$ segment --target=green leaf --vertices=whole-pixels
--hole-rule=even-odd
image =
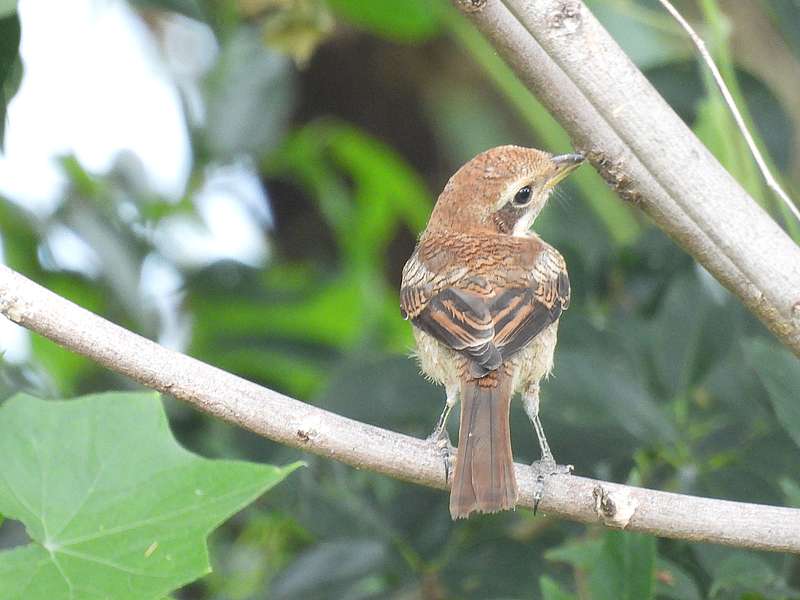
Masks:
[[[210,571],[205,539],[210,531],[296,469],[297,463],[284,468],[233,461],[210,461],[182,449],[172,437],[158,395],[151,393],[114,393],[82,397],[68,402],[46,402],[20,393],[0,407],[0,513],[23,522],[33,543],[0,553],[0,597],[7,600],[44,598],[119,599],[158,598]]]
[[[262,36],[265,44],[291,57],[300,68],[306,66],[316,48],[332,34],[335,24],[333,17],[327,7],[322,0],[302,0],[283,4],[276,10],[270,11],[265,18],[262,28]]]
[[[565,349],[558,352],[554,376],[547,383],[547,397],[559,398],[559,411],[563,410],[562,419],[580,423],[581,417],[589,412],[598,416],[588,424],[593,427],[620,427],[639,441],[672,443],[678,436],[675,427],[629,363],[622,361],[614,352],[614,343],[610,341],[606,350],[596,347],[589,347],[582,349]],[[586,394],[586,389],[593,389],[593,394]]]
[[[668,598],[674,600],[701,600],[702,596],[696,582],[682,569],[677,565],[665,559],[659,557],[657,563],[656,579],[657,581],[657,597],[662,598]]]
[[[5,128],[6,110],[9,102],[18,89],[21,78],[22,69],[19,57],[20,31],[20,23],[15,10],[11,10],[8,0],[0,0],[0,151],[2,151]]]
[[[331,7],[338,15],[354,25],[386,38],[401,42],[415,42],[425,40],[436,34],[439,28],[439,10],[432,8],[429,0],[406,0],[402,2],[383,2],[371,0],[328,0]]]
[[[610,530],[606,531],[602,540],[591,539],[567,544],[544,553],[547,560],[569,563],[578,569],[589,573],[590,588],[593,600],[647,600],[654,598],[656,563],[656,541],[654,537],[636,533]]]
[[[44,273],[37,260],[37,252],[39,241],[39,222],[34,214],[7,200],[0,198],[0,230],[4,262],[9,266],[34,278],[41,283]]]
[[[713,573],[714,580],[709,592],[709,597],[713,598],[720,597],[725,598],[733,596],[721,593],[748,590],[766,590],[776,586],[780,586],[782,582],[769,564],[756,554],[748,552],[735,552],[728,556],[718,564]]]
[[[326,598],[352,598],[357,596],[355,589],[363,580],[376,572],[386,560],[388,550],[383,542],[372,539],[352,539],[348,538],[322,542],[299,555],[296,560],[277,576],[271,587],[269,597],[278,600],[290,600],[298,598],[309,600],[322,600]]]
[[[798,11],[796,3],[788,2],[784,0],[771,0],[765,3],[765,9],[771,13],[771,20],[776,27],[783,33],[782,40],[793,50],[796,57],[800,58],[800,11]]]
[[[647,600],[654,597],[655,579],[656,542],[654,537],[630,532],[610,531],[605,534],[603,550],[597,562],[592,568],[590,578],[590,586],[593,591],[593,600]]]
[[[745,350],[750,363],[767,391],[779,422],[799,447],[800,445],[800,362],[786,349],[759,339],[754,339],[745,345]]]
[[[292,181],[318,203],[320,212],[332,231],[342,258],[342,272],[312,280],[313,287],[294,300],[272,306],[265,312],[263,301],[251,307],[252,318],[262,321],[257,331],[267,331],[296,339],[306,339],[348,348],[379,332],[388,348],[404,351],[410,343],[410,327],[397,317],[397,291],[386,283],[386,272],[389,246],[399,231],[409,231],[415,234],[424,227],[430,211],[431,197],[420,178],[408,164],[389,147],[348,124],[325,119],[306,125],[288,137],[278,150],[265,157],[262,167],[266,175],[272,178]],[[341,306],[350,306],[346,315],[340,310]],[[242,316],[237,314],[236,323],[243,324]],[[223,303],[230,304],[230,298],[224,298]]]
[[[554,580],[546,576],[541,576],[539,582],[543,600],[574,600],[576,597],[563,591],[559,584]]]
[[[655,8],[648,8],[641,3],[628,0],[619,0],[610,2],[606,0],[588,0],[587,4],[592,12],[621,46],[628,56],[644,71],[656,67],[689,59],[693,54],[693,47],[686,42],[685,33],[666,11]]]
[[[17,0],[0,0],[0,18],[3,18],[15,13],[17,9]]]
[[[797,508],[800,508],[800,484],[788,478],[785,478],[780,481],[781,488],[786,498],[787,505]]]
[[[214,557],[214,572],[203,580],[207,590],[207,598],[222,598],[232,600],[241,600],[261,597],[272,579],[296,558],[299,551],[314,541],[314,536],[302,526],[296,518],[283,512],[270,510],[249,513],[247,519],[243,519],[240,527],[236,528],[235,537],[230,536],[232,528],[226,528],[222,535],[214,535],[211,539],[211,550]],[[303,494],[302,489],[298,487],[298,493]]]
[[[588,570],[598,561],[603,549],[603,544],[602,540],[589,539],[576,542],[570,542],[558,547],[548,550],[545,554],[545,558],[550,561],[567,563],[578,569],[584,570]]]
[[[708,69],[703,68],[703,75],[708,93],[708,103],[717,106],[711,110],[717,113],[714,126],[718,129],[713,133],[707,126],[697,134],[719,158],[725,167],[762,206],[771,208],[773,213],[779,212],[788,232],[796,241],[800,241],[800,225],[786,206],[776,195],[769,193],[757,164],[723,100],[721,94]],[[715,61],[735,103],[747,127],[760,151],[770,171],[777,171],[773,160],[752,117],[740,85],[730,40],[732,29],[717,0],[702,0],[699,4],[707,23],[711,39],[707,40]],[[719,138],[716,145],[708,143],[705,136],[723,138],[720,145]]]
[[[764,193],[761,178],[752,160],[745,142],[741,135],[726,103],[720,95],[710,88],[709,94],[701,103],[698,108],[698,116],[694,128],[697,135],[727,170],[734,174],[747,191],[763,205],[764,201]]]
[[[783,600],[800,598],[800,592],[789,585],[784,574],[790,572],[786,570],[784,560],[780,555],[761,553],[705,544],[694,544],[693,549],[694,558],[699,566],[709,575],[708,589],[704,598],[724,600],[732,599],[751,600]]]
[[[393,149],[346,123],[327,120],[314,122],[293,133],[279,150],[266,158],[263,168],[272,177],[290,177],[318,201],[323,215],[336,233],[337,241],[346,253],[348,261],[363,267],[366,260],[375,263],[383,260],[382,252],[390,241],[398,225],[404,224],[416,232],[424,228],[432,205],[431,196],[420,177]],[[351,192],[347,183],[352,183],[354,188]]]
[[[658,374],[668,397],[688,388],[692,379],[692,372],[697,358],[702,335],[702,327],[711,308],[709,300],[702,292],[696,277],[692,274],[678,278],[672,281],[669,289],[665,295],[657,317],[652,346],[653,361],[658,368]]]

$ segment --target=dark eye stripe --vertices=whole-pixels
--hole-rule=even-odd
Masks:
[[[531,189],[528,185],[518,190],[513,199],[513,203],[518,206],[521,206],[526,204],[530,201],[532,193],[531,194]]]

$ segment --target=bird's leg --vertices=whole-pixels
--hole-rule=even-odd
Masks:
[[[537,462],[543,465],[555,465],[555,461],[546,438],[539,415],[539,406],[540,402],[539,395],[539,384],[531,384],[522,395],[524,409],[532,424],[537,435],[541,453],[541,459]]]
[[[522,395],[523,406],[537,434],[541,452],[541,459],[531,465],[537,473],[536,480],[536,487],[534,493],[534,514],[543,496],[545,480],[551,475],[572,473],[573,465],[558,465],[555,460],[547,442],[539,414],[539,386],[537,382],[528,386]]]
[[[447,429],[447,420],[450,413],[458,400],[458,386],[446,386],[446,403],[434,429],[427,439],[435,444],[436,449],[442,454],[444,462],[446,479],[449,482],[452,469],[453,455],[453,447]]]

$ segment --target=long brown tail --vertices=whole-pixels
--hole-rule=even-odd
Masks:
[[[509,424],[509,415],[511,396],[511,383],[508,376],[495,371],[480,379],[461,380],[461,411],[458,448],[450,499],[450,511],[453,519],[466,518],[474,511],[490,513],[513,508],[516,504],[518,492],[514,473]]]

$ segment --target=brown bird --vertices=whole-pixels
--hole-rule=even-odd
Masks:
[[[448,182],[437,201],[427,227],[404,268],[400,295],[402,316],[413,323],[419,362],[424,373],[446,387],[446,404],[431,437],[449,452],[446,423],[450,410],[461,399],[459,441],[451,487],[450,510],[453,519],[468,517],[474,511],[485,513],[514,508],[518,497],[510,440],[509,413],[512,395],[520,390],[525,409],[537,433],[543,459],[537,462],[540,483],[547,475],[567,470],[555,464],[539,419],[539,382],[551,372],[560,314],[570,303],[570,287],[565,262],[560,253],[529,229],[557,183],[584,161],[581,154],[554,156],[535,149],[505,145],[481,153],[458,170]]]

